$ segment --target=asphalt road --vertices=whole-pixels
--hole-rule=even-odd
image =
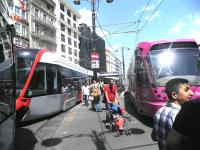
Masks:
[[[121,95],[122,100],[121,105],[125,107],[126,111],[125,117],[127,126],[125,128],[131,130],[131,135],[124,134],[119,136],[120,137],[115,137],[113,132],[105,127],[105,119],[106,111],[100,112],[93,112],[90,107],[87,107],[82,104],[79,104],[67,111],[53,116],[39,121],[30,123],[16,129],[15,143],[14,150],[158,150],[157,143],[153,142],[150,137],[152,125],[152,119],[145,117],[141,117],[135,112],[127,94],[124,99]]]

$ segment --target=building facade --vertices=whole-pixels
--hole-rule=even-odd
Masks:
[[[56,50],[58,54],[59,55],[63,58],[67,59],[67,60],[76,64],[79,64],[79,50],[80,52],[79,45],[79,38],[78,40],[79,33],[78,28],[78,24],[77,20],[80,18],[80,14],[65,0],[56,0],[56,7],[55,11],[56,17],[56,27],[57,31],[56,34],[57,50]]]
[[[106,71],[109,72],[115,72],[119,74],[122,74],[122,70],[121,67],[122,69],[121,65],[122,66],[120,61],[118,57],[108,49],[106,49]]]
[[[8,4],[13,17],[13,20],[15,24],[16,32],[17,33],[13,41],[16,47],[30,47],[30,42],[29,38],[30,34],[29,27],[30,29],[29,18],[29,14],[31,14],[27,10],[29,6],[30,5],[22,1],[16,0],[7,0]]]
[[[77,20],[80,18],[80,14],[74,9],[71,6],[66,0],[24,0],[8,0],[9,6],[13,15],[13,19],[15,20],[15,24],[17,35],[14,39],[14,43],[15,47],[27,47],[34,48],[47,49],[58,54],[58,56],[66,60],[79,65],[79,38],[78,40],[79,33],[78,28],[78,24]]]

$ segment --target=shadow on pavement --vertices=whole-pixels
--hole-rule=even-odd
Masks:
[[[16,130],[14,142],[14,150],[34,150],[35,146],[36,143],[38,142],[36,138],[33,133],[29,130],[24,128],[19,128],[21,129]],[[23,136],[23,140],[21,140],[22,138]]]
[[[128,92],[127,91],[124,95],[124,103],[126,112],[130,114],[139,120],[139,121],[148,126],[151,127],[153,126],[153,122],[152,118],[151,118],[147,116],[141,115],[137,112],[135,107],[131,101],[132,98],[133,100],[133,96]]]
[[[47,139],[42,142],[43,147],[44,146],[49,147],[57,145],[62,142],[62,139],[60,138],[49,138],[51,139]]]

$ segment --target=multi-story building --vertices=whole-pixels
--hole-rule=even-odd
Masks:
[[[27,11],[27,9],[29,6],[30,5],[26,3],[22,0],[8,0],[8,4],[11,12],[13,16],[13,19],[15,23],[16,33],[17,33],[16,36],[13,41],[16,47],[28,47],[30,46],[30,42],[29,38],[30,34],[29,29],[30,28],[29,21],[29,11]]]
[[[80,44],[79,43],[80,50],[79,54],[80,58],[79,62],[80,66],[85,67],[83,68],[91,69],[91,60],[92,44],[92,32],[91,30],[86,24],[82,23],[83,24],[79,24],[79,30],[80,34],[79,38]]]
[[[113,53],[108,49],[106,49],[106,71],[109,72],[115,72],[119,74],[121,74],[122,70],[121,69],[121,64],[119,58]]]
[[[80,14],[68,4],[66,0],[42,0],[44,1],[36,0],[28,0],[28,4],[26,0],[8,0],[8,3],[12,11],[13,15],[13,19],[15,20],[15,24],[17,35],[14,39],[14,43],[16,47],[23,47],[38,48],[47,49],[54,52],[57,52],[58,56],[66,60],[79,65],[79,41],[78,37],[79,35],[77,19],[80,19]]]
[[[56,17],[56,25],[57,33],[56,31],[57,52],[61,57],[66,59],[67,60],[76,64],[79,64],[79,50],[80,52],[79,45],[79,41],[78,37],[79,35],[77,18],[78,19],[80,18],[80,14],[65,0],[55,0],[56,2],[56,7],[55,11]]]
[[[15,21],[15,26],[17,35],[14,39],[14,45],[17,47],[24,47],[39,48],[48,49],[52,51],[56,51],[56,45],[55,36],[56,30],[55,26],[56,18],[54,13],[55,7],[55,2],[52,0],[47,0],[43,1],[37,0],[29,0],[28,2],[25,0],[8,0],[8,3],[13,14],[13,18]]]
[[[52,0],[43,0],[45,1],[37,0],[30,0],[29,3],[30,7],[29,12],[30,10],[30,19],[31,19],[29,23],[30,29],[30,47],[38,48],[42,48],[50,50],[54,52],[56,51],[56,39],[55,41],[56,35],[56,26],[55,28],[56,17],[54,13],[55,9],[55,2]]]
[[[80,37],[79,36],[80,44],[80,60],[79,62],[81,66],[87,69],[91,70],[91,54],[93,50],[92,45],[92,34],[93,34],[90,28],[85,24],[81,24],[79,25]],[[106,70],[106,61],[105,46],[105,42],[102,38],[97,35],[95,35],[95,50],[98,52],[99,56],[99,69],[96,69],[97,72],[105,72]]]

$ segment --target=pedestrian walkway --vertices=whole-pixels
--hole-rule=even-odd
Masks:
[[[34,135],[36,141],[34,147],[32,142],[32,147],[25,146],[25,149],[27,150],[32,148],[32,150],[116,150],[125,149],[132,150],[130,149],[137,150],[157,150],[157,144],[152,141],[150,137],[151,129],[145,125],[129,114],[125,114],[128,119],[129,117],[128,126],[132,132],[131,136],[123,135],[119,137],[114,137],[112,133],[107,129],[106,130],[104,122],[105,118],[105,110],[102,112],[95,112],[90,109],[90,107],[87,107],[83,104],[79,104],[68,111],[61,114],[50,120],[49,123],[46,123],[46,126],[42,127],[43,129],[38,130],[37,134]],[[33,124],[25,129],[31,131],[36,132]]]

